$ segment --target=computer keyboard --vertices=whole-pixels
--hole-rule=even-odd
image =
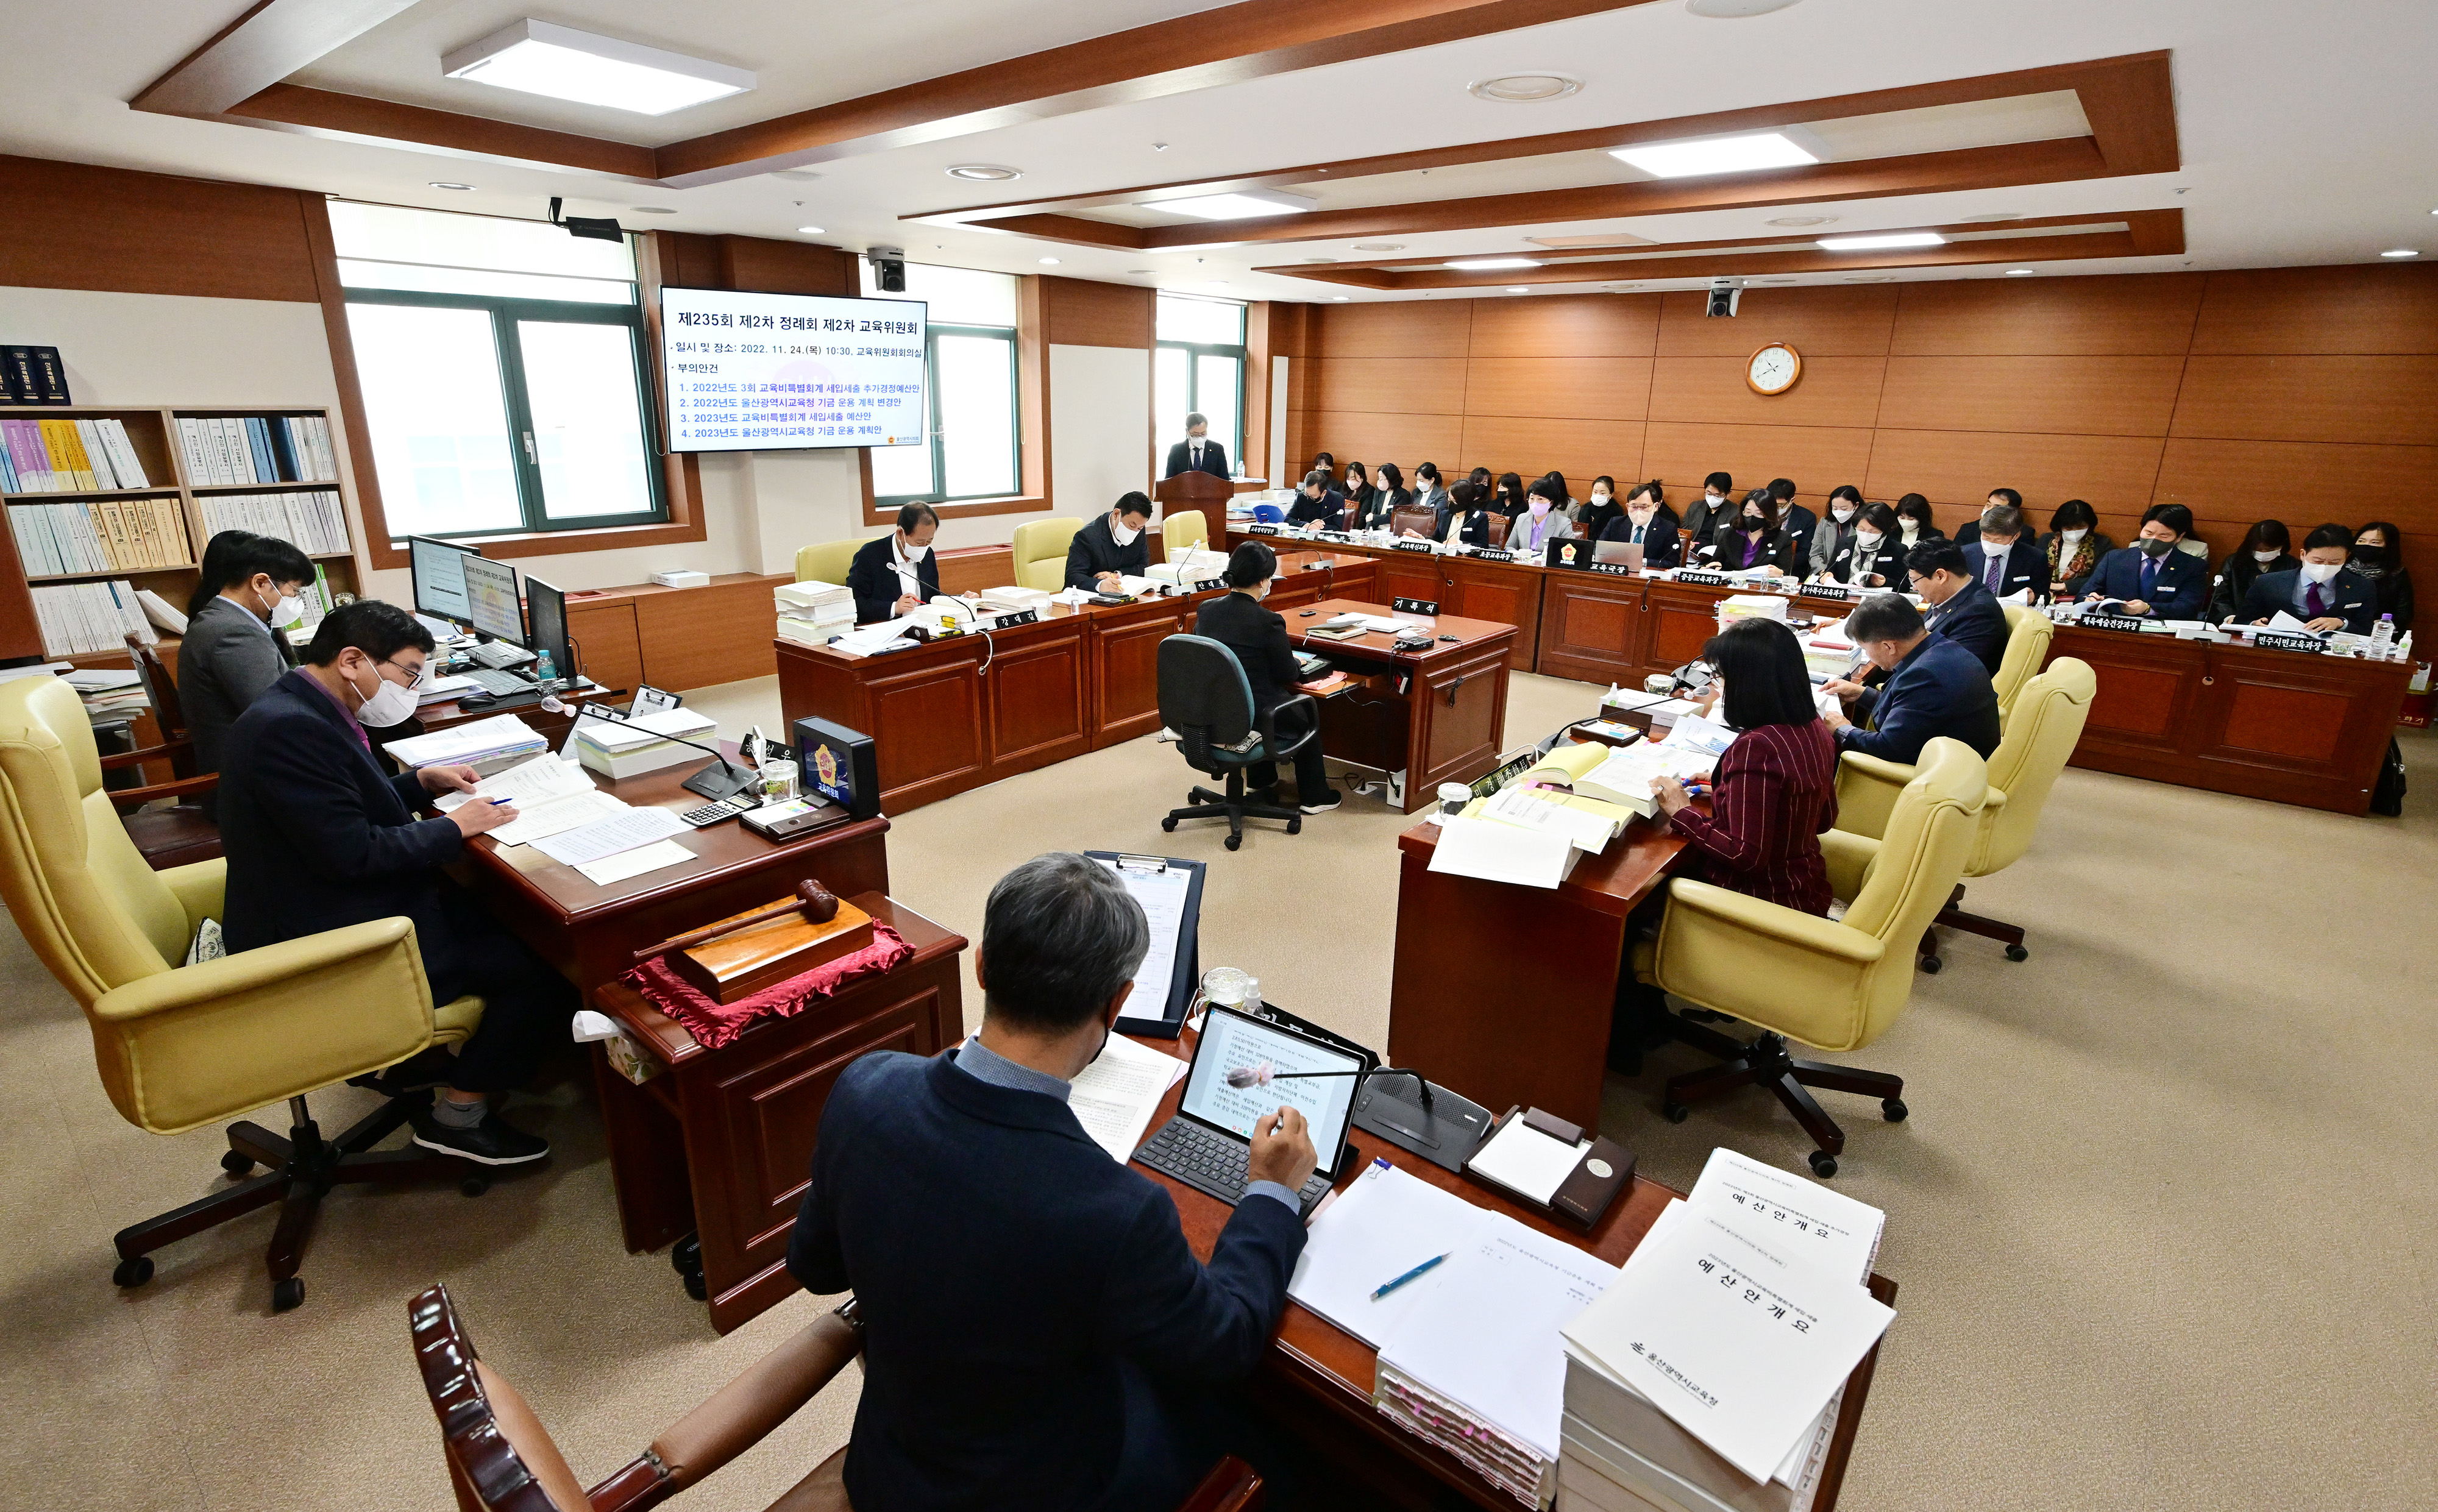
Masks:
[[[496,696],[523,693],[534,690],[535,684],[531,678],[512,672],[475,667],[468,669],[458,674],[470,679],[486,692]]]
[[[1232,1205],[1240,1200],[1248,1177],[1249,1147],[1246,1142],[1180,1116],[1173,1117],[1135,1152],[1134,1159]],[[1315,1171],[1298,1193],[1301,1210],[1307,1214],[1333,1185],[1329,1171]]]

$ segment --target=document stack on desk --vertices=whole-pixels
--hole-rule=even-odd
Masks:
[[[487,776],[547,750],[547,742],[515,714],[502,714],[388,744],[382,748],[392,759],[414,769],[438,765],[468,765]]]
[[[716,722],[695,711],[679,708],[662,710],[624,720],[589,720],[575,727],[573,742],[577,759],[584,765],[616,781],[707,757],[701,747],[716,743]]]
[[[577,828],[627,808],[625,803],[598,790],[581,766],[546,753],[483,779],[473,794],[452,793],[438,797],[434,805],[445,813],[477,798],[515,805],[518,818],[489,833],[495,843],[504,846],[526,844]]]
[[[1559,1509],[1657,1506],[1701,1512],[1807,1512],[1817,1490],[1846,1379],[1894,1317],[1864,1287],[1883,1226],[1882,1213],[1806,1180],[1720,1148],[1687,1202],[1670,1204],[1601,1297],[1563,1327],[1566,1368]]]
[[[854,628],[855,606],[851,589],[845,586],[815,581],[774,586],[774,606],[777,613],[776,633],[782,639],[807,645],[822,645]]]
[[[1228,566],[1227,554],[1200,548],[1189,548],[1165,562],[1149,566],[1145,575],[1150,579],[1190,589],[1194,584],[1219,578]]]
[[[1681,746],[1672,738],[1661,743],[1645,742],[1623,747],[1603,747],[1604,760],[1572,784],[1576,795],[1614,803],[1645,817],[1657,813],[1652,783],[1664,775],[1684,782],[1706,780],[1716,765],[1717,756],[1691,744]]]

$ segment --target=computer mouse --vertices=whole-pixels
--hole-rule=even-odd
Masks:
[[[1315,609],[1306,609],[1299,612],[1299,618],[1308,618],[1316,616],[1318,611]]]

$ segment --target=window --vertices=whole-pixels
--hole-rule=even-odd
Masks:
[[[329,208],[388,534],[467,536],[647,523],[667,520],[630,245],[577,238],[544,223],[339,202]]]
[[[868,296],[924,300],[928,307],[926,347],[930,430],[922,446],[870,448],[874,503],[888,509],[912,500],[940,502],[1010,496],[1020,492],[1019,416],[1017,407],[1017,287],[1015,275],[909,263],[904,294],[883,294],[874,287],[870,263],[862,264],[862,292]]]
[[[1157,297],[1155,386],[1156,432],[1154,465],[1155,476],[1164,465],[1167,447],[1184,436],[1186,414],[1198,412],[1208,418],[1210,437],[1223,444],[1237,473],[1246,471],[1242,413],[1246,362],[1246,307],[1243,303],[1164,294]]]

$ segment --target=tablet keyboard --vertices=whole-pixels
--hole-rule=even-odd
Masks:
[[[1173,1117],[1136,1152],[1133,1159],[1232,1205],[1241,1200],[1247,1179],[1249,1142],[1180,1116]],[[1300,1210],[1307,1215],[1332,1186],[1330,1172],[1316,1170],[1298,1192]]]

